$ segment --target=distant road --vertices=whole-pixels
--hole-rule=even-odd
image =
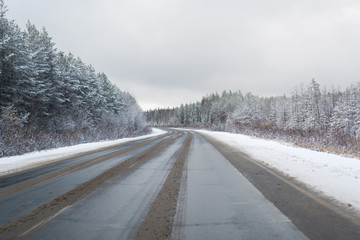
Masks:
[[[301,185],[252,159],[227,145],[216,140],[190,131],[176,130],[169,129],[167,134],[130,142],[55,163],[0,178],[0,239],[189,239],[360,239],[360,220],[348,215],[328,202],[305,189]]]

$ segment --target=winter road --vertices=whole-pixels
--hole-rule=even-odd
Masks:
[[[349,215],[292,180],[222,143],[208,137],[189,131],[169,130],[167,134],[155,137],[129,142],[80,155],[76,157],[0,178],[0,239],[201,239],[360,239],[360,220]]]

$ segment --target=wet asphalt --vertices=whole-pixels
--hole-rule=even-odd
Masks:
[[[47,180],[35,185],[14,193],[10,195],[0,198],[0,226],[24,214],[37,208],[42,205],[67,192],[85,182],[101,174],[116,165],[146,150],[160,142],[163,139],[159,139],[122,155],[110,159],[104,162],[92,166],[67,173]],[[17,183],[25,181],[24,179],[31,179],[40,176],[46,172],[47,173],[55,171],[59,169],[60,164],[63,168],[68,166],[113,152],[122,148],[126,148],[138,143],[145,141],[143,139],[138,141],[134,142],[110,149],[103,151],[57,163],[9,176],[9,177],[0,178],[0,182],[9,181],[9,178],[15,178],[13,181]],[[8,183],[7,186],[13,186],[13,183]],[[7,189],[5,188],[0,188],[0,192]],[[17,175],[20,179],[15,179]]]
[[[192,141],[183,175],[176,213],[173,224],[172,239],[308,239],[296,226],[269,201],[203,137],[195,133],[191,133],[194,137]],[[24,235],[24,239],[133,239],[138,229],[161,188],[175,161],[178,153],[184,144],[187,132],[147,161],[139,165],[135,165],[127,171],[108,180],[100,187],[35,228]],[[18,217],[47,202],[104,172],[119,163],[157,144],[159,140],[129,152],[92,166],[64,174],[50,179],[0,199],[0,225]],[[32,170],[28,174],[33,177],[72,164],[70,160],[63,163],[54,164],[53,169],[39,168],[39,172]],[[83,156],[72,160],[80,161],[87,156]],[[20,177],[20,181],[25,181],[27,177]]]
[[[103,186],[79,201],[44,226],[30,233],[25,239],[130,239],[134,238],[138,228],[149,209],[151,204],[155,199],[172,167],[187,135],[183,135],[182,137],[176,140],[169,146],[141,166],[134,166],[131,170],[108,181]]]
[[[261,239],[276,239],[293,240],[308,239],[298,228],[270,202],[238,171],[210,144],[202,137],[194,133],[193,143],[190,149],[186,172],[185,186],[182,189],[184,197],[180,200],[175,222],[173,234],[173,238],[178,239]]]

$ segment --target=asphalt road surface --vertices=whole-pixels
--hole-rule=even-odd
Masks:
[[[360,239],[360,220],[355,216],[297,183],[225,144],[190,131],[176,130],[169,130],[167,134],[100,149],[44,166],[0,178],[0,239],[208,239]]]

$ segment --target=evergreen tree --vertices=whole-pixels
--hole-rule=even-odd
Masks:
[[[6,7],[3,0],[0,0],[0,131],[3,135],[0,139],[0,156],[24,153],[24,152],[96,140],[117,138],[141,132],[145,126],[145,118],[135,99],[129,94],[122,91],[108,80],[105,74],[97,74],[92,66],[84,64],[80,58],[56,50],[50,36],[44,28],[40,31],[29,21],[24,32],[13,22],[6,18]]]

